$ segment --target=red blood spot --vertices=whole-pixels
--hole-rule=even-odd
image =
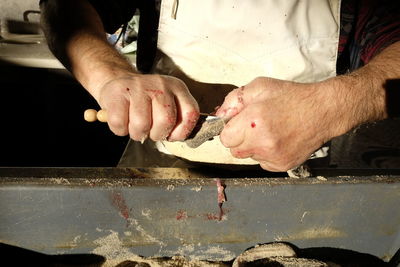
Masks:
[[[254,128],[256,127],[256,123],[255,122],[251,122],[251,127]]]
[[[126,91],[130,91],[130,89],[128,88],[126,88]]]
[[[188,120],[197,121],[199,114],[200,113],[196,110],[194,110],[186,113]]]
[[[187,212],[183,210],[179,210],[177,211],[176,220],[186,220],[188,218],[187,213]]]
[[[171,105],[169,104],[164,104],[165,109],[166,108],[171,107]]]
[[[197,121],[199,116],[199,112],[195,110],[193,111],[185,113],[187,118],[186,123],[184,127],[185,129],[185,134],[188,135],[189,135],[195,125]]]
[[[175,117],[171,115],[167,115],[167,120],[169,124],[174,124],[176,120],[175,121]]]
[[[226,186],[224,182],[219,179],[216,179],[217,189],[217,199],[219,210],[218,220],[220,221],[222,218],[222,217],[224,214],[222,207],[223,203],[228,200],[227,199],[225,193],[225,188]]]
[[[112,202],[113,206],[117,208],[123,218],[128,219],[129,217],[129,210],[125,202],[125,200],[122,194],[122,192],[118,191],[113,191],[112,194]]]
[[[220,216],[212,213],[209,213],[205,214],[205,216],[207,219],[208,220],[216,220],[220,221],[221,220]]]
[[[225,188],[226,186],[224,182],[219,179],[216,179],[217,189],[217,203],[220,204],[221,204],[226,201]]]

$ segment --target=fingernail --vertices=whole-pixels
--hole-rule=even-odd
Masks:
[[[169,136],[169,134],[165,135],[161,140],[163,141],[167,141]]]
[[[148,136],[149,135],[144,135],[146,136],[143,136],[140,142],[142,143],[140,144],[143,144],[147,138]]]

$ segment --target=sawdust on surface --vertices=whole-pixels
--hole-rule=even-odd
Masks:
[[[141,266],[161,267],[172,266],[198,267],[213,266],[229,266],[224,263],[218,261],[212,262],[196,259],[200,256],[193,255],[189,257],[180,256],[179,254],[183,255],[191,252],[195,252],[204,257],[214,258],[219,255],[223,259],[231,259],[236,255],[218,246],[208,248],[205,250],[196,250],[193,245],[185,245],[179,248],[175,251],[167,251],[167,254],[174,254],[177,256],[167,257],[143,257],[131,252],[123,243],[120,239],[118,233],[108,229],[109,234],[105,236],[101,237],[94,241],[94,242],[98,247],[93,250],[92,253],[106,257],[106,261],[102,266],[106,267],[123,266],[134,266],[134,262],[142,264]]]
[[[298,240],[311,239],[315,239],[336,238],[345,237],[348,235],[338,229],[327,226],[325,227],[316,227],[308,229],[303,230],[299,232],[291,234],[287,234],[283,236],[278,236],[274,239],[277,241],[285,241]]]

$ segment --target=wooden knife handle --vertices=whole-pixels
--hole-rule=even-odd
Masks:
[[[84,117],[85,121],[89,122],[93,122],[97,120],[101,122],[107,122],[107,114],[106,110],[102,110],[97,111],[94,109],[86,109],[84,113]]]

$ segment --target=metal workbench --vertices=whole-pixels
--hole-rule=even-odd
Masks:
[[[319,176],[303,179],[296,179],[285,177],[262,177],[262,173],[236,173],[241,177],[234,177],[235,172],[219,172],[214,177],[199,170],[176,169],[78,168],[0,168],[0,242],[6,244],[47,254],[71,254],[76,253],[101,255],[108,259],[128,259],[131,255],[154,256],[165,256],[182,255],[192,259],[230,261],[246,249],[257,244],[278,241],[288,242],[300,248],[317,247],[338,248],[370,254],[388,262],[400,247],[400,170],[394,170],[383,173],[370,171],[353,171],[353,175],[344,176],[346,171],[330,171],[331,175],[321,172]],[[222,207],[222,213],[218,206],[215,177],[224,180],[227,200]]]

